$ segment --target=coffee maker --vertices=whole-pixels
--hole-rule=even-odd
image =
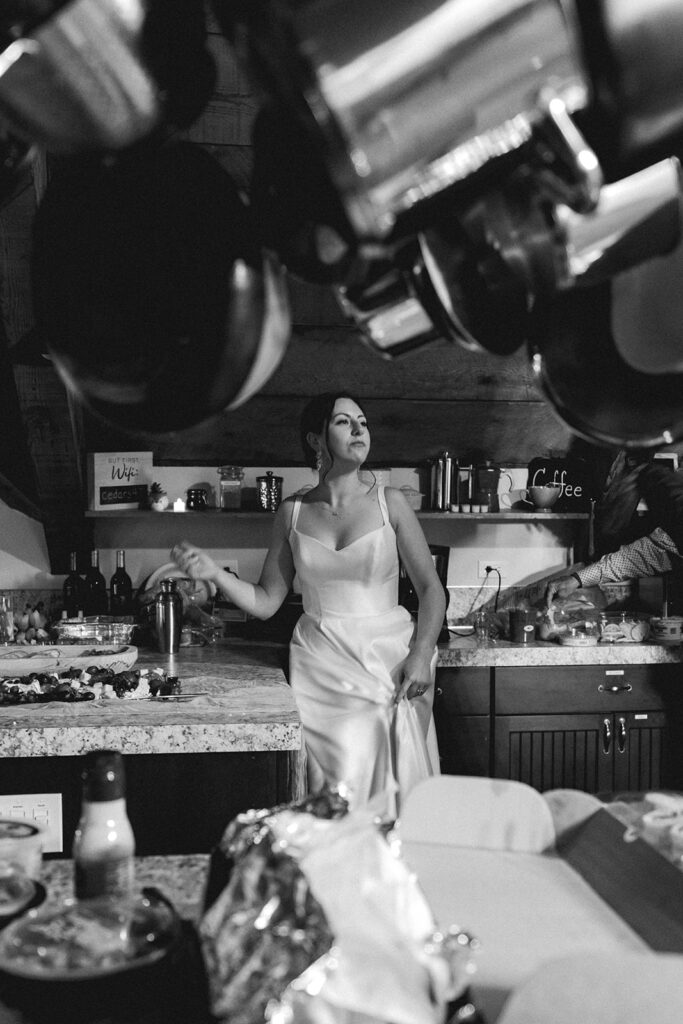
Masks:
[[[429,545],[436,571],[444,590],[446,598],[446,611],[443,624],[438,639],[439,643],[447,643],[450,637],[447,625],[447,612],[449,596],[447,586],[448,566],[450,547],[443,545]],[[403,606],[413,615],[417,614],[419,603],[416,591],[404,566],[400,562],[399,571],[399,603]]]

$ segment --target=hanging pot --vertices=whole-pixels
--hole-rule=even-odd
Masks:
[[[76,154],[89,151],[122,149],[147,137],[165,118],[182,127],[191,124],[207,103],[215,81],[214,63],[205,46],[206,34],[203,7],[192,0],[125,0],[72,0],[43,0],[39,3],[7,4],[11,11],[0,20],[0,40],[12,40],[0,54],[0,114],[19,136],[58,154]]]
[[[273,372],[285,351],[291,326],[283,273],[275,258],[266,255],[252,242],[249,214],[230,177],[208,153],[190,144],[179,143],[124,156],[111,166],[84,169],[78,176],[54,180],[36,216],[32,261],[33,293],[37,320],[56,367],[69,389],[98,415],[127,431],[162,433],[187,428],[246,401]]]
[[[529,344],[533,370],[540,387],[567,426],[582,437],[602,445],[634,449],[666,446],[683,438],[683,359],[676,373],[666,369],[659,373],[653,361],[650,372],[635,367],[625,360],[621,352],[626,328],[622,309],[623,293],[614,280],[601,284],[537,299],[532,312]],[[640,335],[640,319],[652,315],[646,307],[631,307],[635,322],[627,327],[636,336]],[[679,338],[679,350],[683,350],[683,336]],[[647,352],[645,331],[644,359]]]

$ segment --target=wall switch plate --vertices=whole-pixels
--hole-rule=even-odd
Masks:
[[[16,794],[10,795],[0,794],[0,817],[24,818],[29,821],[33,821],[45,829],[45,841],[43,849],[43,853],[63,853],[62,802],[62,793],[43,793],[41,794]]]

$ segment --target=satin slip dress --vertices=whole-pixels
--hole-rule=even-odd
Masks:
[[[438,750],[432,712],[434,686],[430,686],[423,697],[392,703],[416,628],[410,613],[398,603],[399,560],[396,537],[389,516],[383,486],[376,490],[384,524],[337,550],[296,529],[302,500],[295,498],[289,538],[304,609],[290,642],[290,680],[303,726],[306,748],[309,792],[316,792],[324,785],[346,784],[351,808],[361,806],[380,793],[386,793],[389,813],[399,813],[400,799],[415,782],[415,757],[424,762],[417,775],[439,774]],[[438,655],[435,649],[431,670],[433,683]]]

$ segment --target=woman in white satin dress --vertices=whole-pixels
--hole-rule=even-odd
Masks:
[[[221,570],[207,554],[184,541],[171,552],[179,567],[191,577],[211,580],[228,599],[255,617],[266,619],[280,607],[296,578],[302,594],[303,612],[290,643],[290,680],[304,728],[310,792],[344,783],[352,807],[365,805],[371,798],[380,811],[395,815],[400,809],[400,799],[420,778],[440,771],[432,711],[436,662],[436,643],[445,615],[445,595],[419,522],[399,489],[377,486],[373,473],[362,468],[370,449],[370,437],[363,409],[351,396],[344,393],[320,395],[306,406],[301,421],[301,439],[307,459],[320,475],[316,487],[286,499],[275,514],[273,536],[258,584],[249,583]],[[420,601],[416,623],[398,602],[399,555]]]

